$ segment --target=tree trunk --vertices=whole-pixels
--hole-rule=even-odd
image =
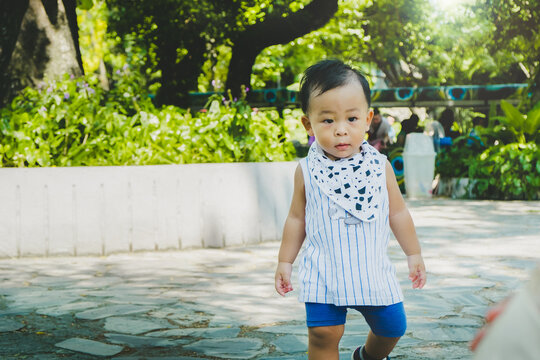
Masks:
[[[10,92],[11,85],[9,75],[7,71],[9,65],[11,61],[13,51],[15,47],[23,18],[28,8],[29,0],[12,1],[6,0],[2,0],[0,3],[0,106],[2,105],[5,98]]]
[[[158,49],[158,66],[162,73],[161,78],[161,86],[156,95],[156,103],[159,105],[174,105],[185,108],[190,106],[189,92],[197,88],[198,82],[198,77],[201,72],[205,59],[206,43],[198,38],[186,44],[187,54],[177,63],[177,43],[174,37],[167,34],[163,34],[163,39],[159,42]]]
[[[262,22],[249,26],[234,39],[233,38],[234,45],[232,49],[232,55],[228,70],[228,74],[226,84],[226,88],[231,90],[234,96],[239,97],[242,85],[249,86],[250,84],[252,68],[258,54],[264,49],[272,45],[284,44],[304,35],[321,27],[327,23],[333,16],[338,8],[338,0],[314,0],[303,8],[286,17],[276,16],[271,16]]]
[[[57,79],[66,74],[79,76],[83,73],[82,64],[78,42],[78,29],[75,10],[77,0],[28,0],[19,32],[11,31],[9,35],[16,39],[15,45],[10,57],[7,68],[3,67],[1,71],[6,75],[11,87],[11,92],[20,90],[27,86],[33,86],[46,79]],[[13,6],[22,11],[22,2],[21,5]]]

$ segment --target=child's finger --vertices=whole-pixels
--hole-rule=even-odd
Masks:
[[[276,290],[280,295],[285,296],[285,294],[291,291],[292,291],[292,286],[289,281],[282,276],[278,276],[280,277],[276,280]]]
[[[423,288],[426,282],[426,277],[425,273],[421,273],[416,283],[416,288],[421,289]]]
[[[422,289],[426,282],[426,276],[425,271],[422,270],[418,268],[417,269],[409,274],[409,278],[412,282],[412,286],[415,290],[417,288]]]

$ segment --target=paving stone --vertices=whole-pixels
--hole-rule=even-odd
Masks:
[[[250,359],[256,356],[260,356],[266,353],[269,349],[263,348],[263,341],[259,339],[247,338],[237,338],[233,339],[209,339],[201,340],[186,346],[183,348],[205,355],[228,359]]]
[[[213,317],[212,317],[208,325],[210,327],[221,327],[236,326],[240,326],[244,324],[238,319],[225,316],[215,316]]]
[[[165,321],[141,319],[137,319],[121,317],[110,317],[106,319],[104,327],[106,331],[117,332],[127,334],[136,335],[144,333],[155,330],[167,328],[171,328],[174,327]]]
[[[136,253],[99,257],[79,257],[0,259],[0,323],[7,328],[8,320],[26,321],[55,339],[54,343],[64,340],[67,327],[71,337],[83,338],[102,333],[102,327],[107,321],[76,321],[76,328],[61,321],[73,322],[69,314],[74,312],[83,318],[107,319],[111,326],[114,317],[165,323],[167,327],[138,335],[109,330],[104,341],[110,343],[117,342],[133,348],[133,352],[117,359],[163,359],[190,360],[219,357],[229,359],[253,357],[258,360],[308,359],[304,351],[288,353],[301,345],[291,339],[307,339],[303,305],[297,302],[295,292],[283,299],[273,292],[273,279],[278,241],[233,248]],[[539,202],[468,202],[431,199],[408,202],[423,243],[423,250],[428,271],[428,285],[420,291],[412,290],[407,277],[407,265],[398,243],[392,239],[388,253],[395,266],[404,292],[409,328],[392,353],[395,360],[460,360],[472,358],[466,344],[483,323],[485,314],[489,307],[515,291],[528,277],[537,260],[532,255],[540,252],[538,215],[540,206]],[[368,328],[362,316],[354,311],[348,313],[345,334],[340,344],[340,359],[349,359],[352,349],[365,340]],[[33,340],[23,331],[3,331],[0,338],[14,337],[12,342],[0,344],[1,351],[16,354],[20,345]],[[201,345],[202,340],[215,345],[215,356],[202,353],[194,357],[175,356],[185,350],[181,346]],[[35,347],[28,359],[51,359],[61,356],[87,358],[97,356],[74,354],[60,348],[53,354]],[[232,341],[258,341],[242,353]],[[36,316],[36,312],[58,318],[50,319]],[[506,229],[501,234],[495,224],[504,224]],[[508,249],[508,240],[513,232],[513,248]],[[232,355],[221,352],[226,343]],[[161,343],[166,346],[159,349],[147,349]],[[528,208],[536,210],[534,214],[523,213]],[[244,294],[240,299],[235,293]]]
[[[417,339],[415,339],[407,335],[403,335],[405,336],[401,337],[398,343],[398,346],[406,348],[406,347],[417,346],[421,343],[421,340]]]
[[[176,301],[172,299],[167,299],[152,297],[135,296],[131,296],[117,295],[119,296],[114,296],[106,300],[111,303],[122,304],[150,305],[166,305],[171,304]]]
[[[133,348],[148,347],[169,347],[173,346],[182,345],[192,341],[187,340],[174,340],[162,338],[154,337],[119,334],[106,333],[105,336],[110,342],[117,344],[123,344]]]
[[[489,309],[489,306],[485,305],[486,306],[464,306],[459,313],[469,315],[478,316],[483,318],[486,314]]]
[[[368,324],[366,322],[363,317],[361,319],[357,319],[351,320],[347,319],[347,321],[345,325],[345,334],[352,335],[367,335],[370,329]]]
[[[170,356],[162,357],[140,356],[121,356],[119,357],[115,357],[111,359],[116,360],[201,360],[201,358],[188,357],[184,356],[180,356],[168,357]]]
[[[306,352],[305,354],[295,354],[294,356],[288,355],[265,357],[260,358],[260,360],[308,360],[308,356]],[[350,353],[348,357],[342,357],[340,353],[340,360],[345,359],[350,360]]]
[[[9,316],[16,316],[18,315],[23,316],[33,312],[33,310],[31,309],[23,309],[15,308],[11,308],[7,310],[1,310],[0,313],[0,317]]]
[[[423,359],[430,360],[434,359],[455,360],[471,359],[471,352],[469,351],[467,346],[451,344],[431,344],[424,346],[420,346],[407,348],[405,352],[406,356],[405,359]]]
[[[62,288],[71,285],[76,281],[70,278],[55,277],[45,276],[39,276],[30,280],[31,285],[36,285],[46,287]]]
[[[19,309],[36,309],[47,308],[56,306],[60,306],[80,300],[82,298],[76,294],[63,292],[51,291],[22,292],[26,290],[21,289],[22,293],[8,297],[7,300],[13,302],[12,308]]]
[[[487,306],[487,301],[480,296],[469,293],[455,293],[453,294],[445,294],[445,301],[455,305],[474,306]]]
[[[479,329],[479,327],[475,328],[469,327],[451,327],[447,328],[442,328],[452,341],[461,342],[467,342],[472,341],[476,333]]]
[[[306,325],[280,325],[276,326],[273,326],[261,327],[257,329],[257,331],[273,333],[278,334],[286,334],[303,335],[307,335],[308,331]]]
[[[91,340],[79,338],[72,338],[56,344],[54,345],[57,347],[88,354],[98,356],[111,356],[115,355],[119,353],[123,350],[123,346],[113,345],[107,344]]]
[[[441,328],[436,328],[432,329],[425,329],[413,330],[412,333],[413,337],[425,341],[430,341],[441,342],[448,341],[452,340],[446,332]]]
[[[133,314],[140,313],[144,313],[149,311],[153,309],[153,307],[133,305],[126,304],[128,305],[111,305],[95,309],[84,311],[76,314],[75,316],[80,319],[91,320],[96,320],[106,318],[112,316]]]
[[[308,345],[308,338],[305,336],[287,335],[278,337],[275,341],[271,342],[276,348],[277,351],[283,352],[289,354],[297,353],[302,352],[306,352]]]
[[[148,316],[165,319],[172,321],[180,326],[185,327],[189,327],[193,324],[198,323],[207,323],[210,317],[203,315],[195,313],[195,311],[189,311],[183,310],[176,313],[172,313],[169,311],[163,311],[160,310],[156,311],[152,311],[148,313]],[[217,325],[210,322],[209,326],[215,327],[232,326],[240,326],[240,323],[233,324],[233,322],[229,320],[228,322],[224,322]]]
[[[367,333],[363,336],[355,335],[351,335],[346,332],[343,336],[340,342],[339,347],[341,350],[345,350],[352,351],[358,347],[365,343],[367,337]]]
[[[208,338],[233,338],[237,337],[241,330],[237,327],[233,327],[229,328],[207,328],[200,332],[201,336],[201,337]]]
[[[25,327],[25,325],[18,321],[10,319],[4,319],[0,318],[0,333],[5,332],[10,332],[19,330]]]
[[[190,328],[186,328],[182,329],[174,329],[161,331],[157,331],[146,334],[146,336],[167,337],[181,337],[204,338],[233,338],[237,337],[240,332],[240,328],[196,328],[198,329]]]
[[[192,337],[192,333],[191,329],[173,329],[169,330],[166,330],[150,332],[145,336],[154,337],[165,337],[163,338],[172,337]]]
[[[85,310],[91,309],[100,306],[100,303],[96,302],[91,302],[83,301],[81,302],[76,302],[63,305],[55,307],[46,308],[37,310],[36,312],[41,315],[54,316],[61,316],[80,311]]]
[[[450,316],[452,317],[440,318],[439,321],[440,323],[446,326],[465,327],[477,327],[481,326],[483,322],[477,318],[469,318],[454,316]]]
[[[123,283],[125,280],[121,278],[112,276],[103,276],[97,277],[95,276],[90,279],[80,281],[71,285],[72,288],[89,289],[94,289],[105,288],[116,284]]]

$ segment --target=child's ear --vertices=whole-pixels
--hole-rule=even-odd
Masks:
[[[367,126],[370,126],[372,120],[374,115],[374,113],[373,109],[370,109],[368,112],[366,119],[366,122]]]
[[[301,119],[303,125],[307,132],[309,136],[314,136],[313,130],[311,124],[311,123],[308,117],[304,115]]]

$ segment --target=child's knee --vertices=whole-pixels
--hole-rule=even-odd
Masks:
[[[344,325],[337,325],[334,326],[309,327],[308,333],[309,335],[309,340],[312,345],[319,346],[326,346],[330,344],[338,344],[344,332]]]

